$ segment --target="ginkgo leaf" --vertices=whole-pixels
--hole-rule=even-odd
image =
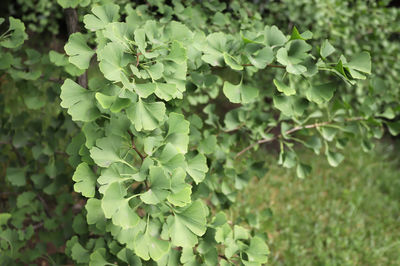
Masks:
[[[192,177],[196,184],[197,184],[203,181],[208,170],[208,168],[206,158],[204,155],[199,153],[194,157],[188,160],[186,170],[191,177]]]
[[[81,263],[88,263],[89,261],[89,251],[83,247],[82,246],[79,242],[78,242],[74,244],[71,250],[71,256],[76,262]]]
[[[325,40],[322,45],[320,51],[320,55],[324,58],[325,58],[332,54],[335,50],[335,48],[330,44],[328,40]]]
[[[87,212],[86,220],[89,225],[91,224],[104,223],[105,223],[106,219],[103,212],[101,208],[101,200],[94,198],[90,198],[86,203],[85,208]]]
[[[172,144],[176,147],[177,151],[184,154],[187,152],[189,140],[189,127],[190,123],[186,120],[185,120],[183,115],[175,113],[170,113],[167,121],[168,127],[168,132],[165,138],[165,141]]]
[[[330,83],[329,83],[318,85],[313,86],[307,90],[306,95],[308,100],[312,101],[318,104],[321,104],[330,100],[333,96],[337,86],[337,84],[333,82],[332,82]]]
[[[173,41],[170,49],[170,53],[165,57],[166,60],[170,60],[176,62],[174,63],[180,64],[184,63],[187,59],[186,53],[186,49],[184,47],[181,43],[177,41]]]
[[[133,57],[130,55],[124,52],[125,48],[121,44],[117,43],[111,43],[113,42],[107,44],[101,49],[97,51],[97,55],[100,62],[99,67],[104,75],[104,77],[112,81],[121,81],[121,76],[124,72],[124,67],[131,61],[133,61]]]
[[[287,37],[275,26],[266,26],[265,29],[265,43],[271,47],[284,45],[287,41]]]
[[[145,231],[138,234],[135,240],[134,246],[136,255],[140,257],[145,260],[149,260],[150,258],[156,261],[160,260],[168,251],[170,247],[170,243],[168,241],[160,239],[158,231],[159,231],[159,226],[155,223],[150,221],[147,225]]]
[[[116,162],[117,163],[112,163],[109,167],[103,170],[102,171],[100,176],[97,181],[101,186],[99,189],[99,192],[103,193],[108,187],[111,184],[115,182],[119,182],[120,183],[131,180],[142,181],[144,180],[138,172],[125,164]]]
[[[8,31],[12,33],[6,38],[1,38],[0,45],[6,48],[12,48],[10,49],[16,48],[23,44],[26,39],[28,39],[28,35],[25,32],[25,26],[23,22],[19,19],[14,18],[10,16],[9,19],[9,23],[10,25]]]
[[[160,155],[159,156],[159,160],[160,164],[164,167],[166,171],[171,172],[180,167],[185,169],[186,165],[185,160],[185,156],[176,149],[171,143],[167,143],[164,147]]]
[[[64,48],[66,53],[69,55],[69,59],[68,57],[69,62],[81,69],[87,69],[89,66],[90,61],[95,52],[87,45],[87,39],[89,38],[81,33],[77,32],[70,35],[67,43]]]
[[[288,96],[296,94],[296,91],[292,88],[281,81],[276,79],[273,80],[273,81],[275,85],[276,86],[278,91],[282,92],[286,95]]]
[[[98,266],[103,266],[112,264],[110,263],[106,260],[106,249],[104,248],[98,248],[100,249],[96,249],[93,253],[90,254],[90,258],[89,265]]]
[[[171,192],[168,196],[167,198],[169,202],[176,206],[181,207],[185,206],[186,205],[191,202],[191,185],[187,184],[185,181],[186,174],[185,170],[181,168],[177,168],[172,172],[171,185]]]
[[[157,62],[146,69],[148,72],[153,81],[157,80],[161,78],[162,78],[163,74],[164,68],[163,64],[159,62]]]
[[[249,262],[253,262],[261,264],[264,264],[268,262],[269,249],[267,245],[260,237],[256,236],[250,240],[250,245],[246,251],[246,252],[248,256],[248,260]]]
[[[98,139],[96,142],[96,146],[90,149],[90,155],[96,164],[102,167],[109,167],[112,163],[119,162],[123,163],[127,165],[132,168],[133,167],[122,158],[130,149],[129,142],[121,137],[113,135],[107,137]]]
[[[110,3],[108,4],[98,6],[94,6],[91,11],[95,15],[89,14],[84,16],[83,21],[85,25],[85,29],[86,28],[93,31],[99,30],[104,28],[110,23],[118,20],[119,18],[119,6],[115,4]]]
[[[248,103],[257,98],[259,92],[257,88],[249,86],[243,85],[242,80],[239,84],[235,85],[227,81],[225,81],[223,88],[223,92],[228,99],[232,102],[235,103],[244,103],[242,104]]]
[[[192,247],[198,243],[197,236],[201,236],[205,233],[206,229],[206,206],[201,201],[197,200],[183,210],[179,212],[175,212],[170,229],[170,233],[172,242],[175,246],[188,247]]]
[[[240,64],[239,63],[237,59],[229,54],[225,52],[223,52],[223,57],[226,64],[231,68],[235,70],[243,70],[243,66]]]
[[[221,32],[217,32],[219,33],[212,33],[207,36],[206,41],[207,39],[207,44],[204,48],[203,53],[204,51],[204,55],[202,56],[202,60],[212,65],[213,66],[222,66],[223,64],[224,58],[223,53],[226,48],[226,45],[227,39],[225,34]]]
[[[93,197],[95,194],[95,189],[96,181],[97,177],[90,168],[87,163],[83,162],[83,163],[79,164],[75,171],[75,172],[72,178],[76,183],[74,185],[74,189],[76,192],[80,192],[83,196],[88,197]]]
[[[168,177],[162,167],[150,166],[149,171],[149,175],[150,189],[143,193],[140,197],[143,202],[147,204],[156,204],[161,202],[168,196],[171,183],[170,179]]]
[[[278,109],[285,115],[290,117],[291,116],[298,116],[302,115],[305,109],[307,108],[308,104],[307,100],[293,96],[287,96],[280,95],[276,96],[273,96],[273,101],[274,107]]]
[[[274,55],[273,51],[271,47],[267,46],[260,48],[260,45],[255,43],[250,43],[246,45],[245,50],[246,55],[252,65],[257,68],[261,69],[265,68],[268,64],[272,63],[273,59],[274,59]]]
[[[156,83],[155,94],[156,94],[158,98],[168,101],[175,97],[177,90],[176,84],[162,83]]]
[[[104,191],[104,195],[101,201],[101,206],[103,211],[106,218],[112,218],[113,224],[120,226],[123,228],[130,228],[134,227],[139,223],[140,219],[135,210],[130,207],[129,202],[129,198],[125,198],[127,192],[123,185],[115,182],[108,186],[107,190]]]
[[[80,121],[89,122],[94,120],[100,116],[100,113],[95,104],[94,97],[94,92],[85,89],[70,79],[66,79],[64,83],[61,87],[61,93],[60,97],[62,101],[61,102],[61,106],[68,109],[67,111],[71,116],[73,121]]]
[[[154,130],[164,119],[165,111],[165,107],[164,103],[160,102],[146,102],[140,99],[129,108],[126,110],[128,118],[132,121],[137,131],[148,130]]]

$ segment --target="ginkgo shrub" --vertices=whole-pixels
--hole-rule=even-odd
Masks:
[[[255,5],[241,1],[223,2],[174,1],[169,5],[159,1],[149,1],[145,4],[125,3],[128,1],[58,1],[62,8],[74,8],[86,14],[80,18],[82,30],[70,34],[63,53],[52,50],[44,54],[27,50],[23,60],[16,59],[21,45],[27,37],[23,23],[10,17],[10,29],[0,40],[2,62],[0,68],[12,81],[37,83],[24,102],[32,110],[49,109],[48,113],[29,114],[46,122],[29,136],[10,122],[4,137],[12,153],[16,140],[22,140],[21,148],[35,141],[29,149],[29,162],[21,161],[18,167],[11,165],[7,167],[6,179],[11,185],[28,190],[19,196],[19,207],[27,206],[36,198],[39,211],[29,223],[40,221],[28,231],[20,224],[15,226],[14,212],[0,214],[1,249],[6,251],[8,261],[14,259],[24,262],[33,261],[41,255],[24,256],[14,250],[14,237],[20,235],[20,246],[33,237],[34,231],[43,226],[48,232],[64,227],[63,253],[77,264],[104,265],[116,264],[143,265],[262,265],[268,262],[267,235],[253,226],[254,215],[232,221],[228,210],[235,207],[236,194],[255,176],[263,177],[266,167],[263,158],[255,158],[252,153],[267,143],[276,143],[280,153],[277,163],[287,168],[295,168],[299,178],[304,178],[313,171],[296,151],[299,144],[311,149],[318,155],[324,154],[331,166],[337,167],[344,158],[340,152],[348,141],[358,142],[367,150],[371,148],[371,138],[381,138],[385,122],[394,135],[400,131],[398,122],[387,121],[375,114],[354,107],[347,100],[355,85],[365,82],[371,73],[371,58],[367,50],[345,58],[328,40],[313,40],[316,46],[310,45],[313,35],[310,31],[300,32],[295,26],[288,33],[273,25],[267,25]],[[51,213],[43,202],[42,190],[60,201],[58,211]],[[37,106],[39,97],[48,97],[46,107]],[[8,101],[4,109],[11,113],[13,101]],[[66,260],[60,253],[56,260],[60,263]],[[81,75],[87,75],[87,83],[82,82]],[[41,138],[52,138],[48,144]],[[16,132],[26,137],[15,137]]]

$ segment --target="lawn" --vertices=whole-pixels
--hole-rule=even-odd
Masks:
[[[345,161],[336,168],[330,167],[324,158],[306,153],[305,158],[312,162],[313,171],[311,175],[304,179],[298,179],[292,170],[284,169],[271,162],[271,167],[265,177],[259,180],[254,180],[245,192],[241,194],[240,200],[244,203],[242,211],[263,213],[268,219],[261,219],[259,227],[268,234],[271,252],[270,263],[274,265],[400,265],[400,147],[389,141],[382,143],[378,143],[374,151],[365,154],[360,147],[350,147],[344,153],[346,157]]]

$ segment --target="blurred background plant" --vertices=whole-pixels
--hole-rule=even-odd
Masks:
[[[218,31],[237,33],[238,29],[244,32],[252,28],[260,30],[262,24],[277,25],[287,33],[295,26],[302,32],[310,29],[315,37],[309,41],[314,46],[320,46],[320,40],[327,39],[341,53],[349,57],[365,50],[370,51],[373,63],[373,78],[357,83],[356,87],[339,87],[344,92],[333,96],[366,116],[379,114],[389,127],[386,135],[399,133],[400,95],[400,39],[399,8],[389,6],[389,1],[292,0],[270,1],[205,1],[200,9],[194,1],[172,1],[172,5],[164,6],[163,1],[93,0],[19,0],[0,2],[0,17],[7,17],[0,27],[2,35],[13,24],[17,33],[11,42],[0,42],[0,244],[0,265],[13,265],[17,260],[22,264],[34,263],[62,264],[70,262],[76,255],[106,244],[89,236],[84,199],[74,191],[71,178],[78,156],[89,158],[87,149],[82,148],[86,138],[66,111],[59,106],[60,85],[67,78],[75,79],[84,72],[69,62],[63,47],[68,38],[64,8],[78,8],[79,20],[96,5],[113,2],[121,5],[121,15],[131,14],[139,20],[163,17],[166,21],[172,18],[207,32]],[[307,151],[300,151],[315,170],[306,179],[298,179],[294,170],[276,166],[276,146],[271,146],[258,150],[254,156],[265,159],[270,169],[264,178],[250,181],[250,187],[235,200],[236,194],[225,188],[228,196],[220,194],[225,201],[214,198],[215,202],[233,204],[230,217],[239,223],[247,224],[268,234],[272,254],[269,261],[276,265],[396,265],[400,264],[399,226],[400,174],[397,140],[387,137],[384,142],[366,142],[361,138],[355,141],[361,143],[361,149],[355,144],[342,151],[346,158],[341,168],[331,168],[325,160],[317,159]],[[188,97],[191,104],[200,106],[214,97],[203,94],[196,95],[197,91]],[[290,80],[300,92],[309,85],[304,79],[294,77]],[[84,249],[74,237],[69,246],[65,244],[74,234],[89,240]],[[262,73],[257,81],[268,80],[273,76],[269,73]],[[215,118],[210,107],[206,112],[211,123]],[[116,242],[108,241],[114,253],[118,247]],[[211,148],[204,143],[204,149],[214,149],[213,140],[210,136]],[[95,36],[89,32],[91,46]],[[376,132],[377,138],[384,132]],[[18,18],[9,20],[9,15]],[[77,247],[72,253],[72,244]]]

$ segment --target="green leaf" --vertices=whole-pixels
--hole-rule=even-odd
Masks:
[[[65,9],[68,8],[76,8],[82,0],[57,0],[57,2],[61,7]]]
[[[143,98],[147,98],[150,95],[155,92],[156,88],[156,83],[146,83],[142,84],[135,84],[134,87],[135,92],[137,93],[139,97]]]
[[[303,33],[301,35],[295,26],[294,25],[292,32],[290,40],[297,40],[295,39],[306,40],[311,39],[313,34],[311,33],[313,32],[307,31]]]
[[[16,204],[18,208],[23,208],[21,207],[27,206],[33,203],[33,201],[36,197],[36,194],[30,191],[26,192],[24,192],[17,197],[17,201]]]
[[[101,202],[101,206],[103,211],[106,218],[112,218],[113,224],[120,226],[125,229],[132,228],[138,224],[140,220],[139,216],[136,214],[135,210],[130,207],[129,202],[130,198],[125,198],[127,192],[123,185],[119,183],[112,183],[104,192],[104,196]]]
[[[178,212],[175,212],[170,230],[171,238],[172,242],[175,246],[188,247],[192,247],[198,243],[197,236],[201,236],[205,233],[206,229],[206,206],[199,200],[194,202],[182,211]]]
[[[168,101],[169,101],[173,98],[175,98],[177,92],[177,88],[175,84],[163,83],[156,83],[156,86],[155,91],[154,91],[158,98]]]
[[[305,60],[310,56],[307,52],[311,50],[311,46],[304,41],[297,39],[298,40],[293,40],[287,43],[285,47],[280,48],[277,53],[277,61],[286,67],[286,69],[289,73],[297,75],[301,74],[307,71],[307,68],[300,63],[305,63]]]
[[[234,226],[234,239],[237,240],[242,240],[240,239],[246,240],[250,237],[249,233],[247,229],[241,226],[235,225]]]
[[[75,191],[80,193],[84,196],[89,198],[94,197],[95,193],[95,188],[97,177],[90,168],[87,164],[88,163],[82,162],[84,163],[79,164],[75,171],[75,172],[72,178],[76,183],[74,185],[74,189]]]
[[[128,117],[134,125],[137,131],[148,130],[153,130],[158,127],[158,126],[164,119],[166,109],[164,103],[160,102],[151,102],[147,103],[139,98],[138,102],[134,104],[129,108],[126,111]]]
[[[217,143],[217,138],[215,135],[211,135],[202,139],[198,147],[200,152],[206,154],[210,154],[214,153],[217,148],[218,148]]]
[[[171,143],[167,143],[161,153],[159,157],[159,161],[162,166],[169,172],[173,172],[176,168],[182,167],[180,168],[184,168],[186,167],[185,158],[183,154],[179,152],[178,151]]]
[[[88,263],[89,261],[89,256],[90,254],[88,250],[83,247],[82,246],[79,242],[76,242],[73,246],[71,250],[71,257],[78,263]]]
[[[336,128],[326,126],[321,128],[321,134],[325,140],[330,141],[332,141],[337,133],[338,131],[338,129]]]
[[[345,65],[351,69],[352,69],[369,74],[371,74],[371,58],[369,53],[367,52],[363,52],[359,54],[353,56],[352,60],[346,64]]]
[[[185,154],[187,152],[189,140],[189,127],[190,123],[186,120],[185,120],[183,115],[175,113],[170,113],[167,121],[168,127],[168,132],[165,138],[165,141],[174,145],[178,152]]]
[[[207,44],[204,48],[203,53],[204,51],[204,55],[201,57],[203,61],[213,66],[222,66],[223,64],[224,58],[223,54],[226,49],[226,45],[227,41],[226,36],[224,33],[218,32],[220,33],[213,33],[208,35],[206,39],[207,40]]]
[[[118,136],[112,135],[104,138],[97,139],[96,146],[90,149],[90,156],[94,161],[98,165],[102,167],[109,167],[112,163],[119,162],[126,164],[131,167],[126,161],[121,158],[125,155],[128,150],[130,150],[130,146],[128,141]]]
[[[287,39],[285,35],[275,26],[266,26],[265,29],[265,41],[268,46],[272,47],[276,46],[280,46],[284,45],[287,41]]]
[[[137,255],[145,260],[149,260],[151,257],[155,261],[160,260],[168,251],[170,247],[170,243],[167,241],[159,239],[158,229],[158,225],[150,221],[147,225],[145,232],[140,232],[137,236],[134,244],[136,256]]]
[[[259,69],[264,69],[268,64],[272,63],[272,62],[274,58],[274,54],[272,48],[268,46],[266,46],[263,48],[259,49],[259,44],[250,43],[246,45],[245,50],[246,55],[250,62],[253,66]]]
[[[294,96],[273,96],[273,101],[274,107],[278,109],[285,115],[290,117],[293,116],[298,116],[302,115],[304,111],[307,107],[307,101],[301,98],[298,98]]]
[[[174,40],[172,43],[170,50],[170,52],[165,58],[166,60],[170,60],[176,62],[174,63],[181,64],[188,60],[187,59],[186,50],[184,46],[179,42]]]
[[[267,263],[268,259],[269,251],[269,249],[267,245],[260,237],[256,236],[250,240],[250,245],[246,252],[248,256],[248,261],[250,262],[263,263],[261,264]]]
[[[292,88],[282,82],[282,81],[275,79],[273,81],[279,92],[283,92],[284,94],[288,96],[296,94],[296,91]]]
[[[100,62],[99,67],[102,72],[107,79],[113,81],[122,81],[121,76],[125,71],[124,67],[131,61],[133,57],[131,55],[124,53],[124,48],[121,44],[117,43],[109,43],[101,49],[97,51],[98,58]]]
[[[238,63],[238,60],[229,54],[225,52],[224,51],[223,55],[225,63],[231,68],[235,70],[243,70],[243,66],[242,65]]]
[[[0,42],[0,46],[11,49],[16,48],[20,46],[24,43],[24,41],[28,39],[28,35],[25,32],[25,28],[24,24],[21,20],[17,19],[14,18],[10,16],[9,19],[9,23],[10,25],[8,31],[11,32],[10,36],[1,40]]]
[[[91,59],[95,52],[87,45],[87,41],[88,37],[78,32],[79,33],[74,33],[70,35],[67,43],[64,48],[66,53],[69,55],[68,61],[81,69],[88,69],[90,62]]]
[[[149,171],[149,176],[150,188],[145,193],[140,196],[141,200],[145,203],[154,205],[160,203],[166,199],[169,193],[169,190],[171,185],[170,181],[162,167],[150,166]]]
[[[9,182],[14,186],[24,186],[26,183],[25,169],[23,168],[18,168],[8,167],[6,173],[6,177]]]
[[[325,40],[322,45],[320,50],[320,54],[322,58],[325,58],[332,54],[335,50],[335,48],[330,44],[328,40]]]
[[[71,116],[73,121],[79,121],[88,122],[92,121],[96,119],[100,116],[100,112],[95,105],[94,97],[94,93],[90,91],[85,89],[70,79],[66,79],[64,83],[61,87],[61,93],[60,97],[62,101],[61,102],[61,106],[68,109],[67,111]]]
[[[85,208],[87,212],[86,220],[89,225],[94,224],[101,223],[105,223],[106,219],[102,210],[101,205],[101,200],[94,198],[90,198],[86,203]]]
[[[96,250],[90,255],[90,260],[89,265],[92,266],[102,266],[109,265],[112,263],[107,262],[106,257],[106,249],[104,248],[100,248]]]
[[[181,207],[185,206],[191,202],[191,185],[190,185],[185,182],[186,173],[182,168],[178,168],[173,171],[172,175],[171,184],[171,192],[173,192],[169,194],[167,198],[169,202],[176,206]]]
[[[10,213],[0,213],[0,226],[5,225],[6,225],[8,221],[12,216]]]
[[[194,157],[188,160],[186,170],[188,174],[192,177],[196,184],[197,184],[203,181],[208,170],[207,162],[206,158],[203,154],[199,153]]]
[[[336,167],[343,161],[344,157],[341,153],[336,152],[332,152],[328,149],[326,149],[325,154],[327,157],[328,162],[332,167]]]
[[[164,68],[163,64],[159,62],[156,63],[150,66],[147,70],[149,74],[152,79],[153,80],[157,80],[161,78],[162,78],[163,74]]]
[[[313,86],[307,90],[306,95],[308,100],[320,104],[327,102],[332,98],[336,89],[337,85],[334,81],[329,83],[323,84]]]
[[[119,19],[119,6],[115,4],[110,3],[101,6],[97,6],[93,7],[91,11],[95,15],[89,14],[84,16],[83,21],[85,25],[85,28],[90,30],[95,31],[105,28],[109,23],[116,21]]]
[[[311,167],[309,165],[301,164],[303,163],[299,163],[297,164],[296,173],[299,178],[304,178],[311,173]]]
[[[240,103],[245,104],[250,102],[256,98],[258,97],[259,92],[257,88],[249,86],[246,86],[242,84],[242,80],[238,85],[235,85],[225,80],[223,88],[223,92],[225,95],[231,102],[236,103]]]
[[[391,135],[396,136],[400,133],[400,121],[397,121],[393,122],[386,122],[387,125],[390,133]]]

